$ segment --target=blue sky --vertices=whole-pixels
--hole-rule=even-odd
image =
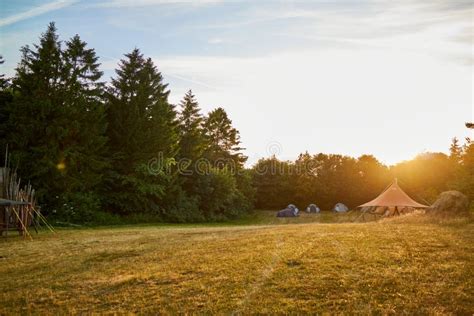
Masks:
[[[0,0],[0,53],[6,59],[2,72],[13,75],[23,45],[35,43],[50,21],[56,22],[61,39],[65,40],[77,33],[100,55],[105,77],[108,81],[122,55],[137,47],[146,55],[153,58],[170,86],[172,102],[177,103],[188,89],[192,89],[205,113],[218,106],[226,108],[240,132],[250,163],[275,152],[280,159],[294,159],[302,151],[349,154],[355,156],[370,152],[387,164],[408,159],[423,151],[447,151],[451,138],[471,136],[464,126],[465,121],[473,120],[473,6],[470,1],[458,0],[419,1],[415,0],[280,1],[109,0],[101,1],[72,0],[16,1]]]

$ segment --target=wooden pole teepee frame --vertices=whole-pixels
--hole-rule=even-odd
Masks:
[[[33,226],[37,233],[40,223],[44,223],[49,230],[54,231],[51,225],[49,225],[44,217],[40,212],[36,205],[35,191],[30,184],[27,185],[22,188],[20,179],[18,178],[16,170],[9,167],[9,156],[7,151],[5,158],[5,166],[0,169],[0,237],[5,231],[5,236],[8,236],[8,230],[17,230],[21,236],[33,239],[29,231],[29,227]]]

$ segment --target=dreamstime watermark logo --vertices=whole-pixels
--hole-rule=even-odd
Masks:
[[[220,171],[224,171],[232,175],[239,175],[250,170],[244,167],[238,156],[220,157],[214,159],[210,159],[203,157],[194,160],[186,157],[178,159],[172,158],[166,158],[162,151],[157,154],[157,155],[149,160],[146,165],[146,172],[151,175],[157,176],[161,174],[178,174],[183,176],[206,175]],[[318,171],[321,167],[321,163],[312,159],[307,159],[291,163],[287,161],[280,161],[277,157],[282,154],[283,150],[282,144],[276,141],[272,141],[267,144],[265,152],[266,156],[263,160],[259,160],[255,165],[250,168],[257,175],[317,175]]]
[[[170,170],[166,170],[165,165],[166,167],[164,156],[162,152],[159,152],[157,156],[150,159],[147,164],[147,172],[151,175],[158,175],[164,172],[168,172]]]
[[[267,155],[271,157],[275,157],[281,154],[282,152],[282,146],[279,142],[275,141],[271,141],[266,147],[266,151]]]
[[[185,176],[200,175],[207,175],[218,170],[225,170],[233,175],[243,171],[245,169],[238,165],[236,161],[230,158],[221,157],[212,161],[203,157],[193,161],[192,159],[186,158],[181,158],[177,160],[173,158],[165,158],[163,152],[159,152],[156,156],[148,160],[146,166],[146,170],[148,174],[156,176],[164,174],[177,174]]]

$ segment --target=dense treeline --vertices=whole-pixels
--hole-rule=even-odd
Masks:
[[[146,214],[151,218],[170,221],[191,221],[225,219],[240,215],[253,207],[253,193],[249,176],[243,169],[246,158],[241,152],[239,135],[224,109],[218,108],[203,116],[192,92],[188,91],[178,108],[168,102],[169,90],[154,62],[135,49],[122,59],[110,84],[103,83],[97,55],[78,35],[63,43],[59,40],[55,26],[53,22],[33,47],[22,47],[22,58],[11,81],[1,77],[0,135],[2,148],[7,146],[14,161],[20,166],[19,173],[23,179],[31,182],[38,190],[38,196],[45,212],[60,219],[79,222],[96,221],[98,216],[105,216],[102,210],[121,215]]]
[[[369,155],[364,155],[356,159],[347,156],[320,154],[315,155],[301,154],[296,161],[280,161],[273,157],[266,159],[261,159],[254,168],[254,186],[256,190],[256,207],[261,208],[276,208],[280,207],[289,201],[304,207],[310,203],[316,203],[324,209],[331,209],[337,202],[341,202],[353,208],[375,197],[382,191],[396,178],[407,193],[424,204],[431,204],[441,192],[449,190],[458,190],[468,195],[470,200],[474,201],[474,144],[468,138],[462,147],[455,137],[450,149],[450,155],[439,153],[426,153],[418,155],[415,159],[399,163],[389,167],[382,164],[374,157]]]
[[[239,133],[223,108],[217,108],[204,116],[193,93],[189,91],[178,105],[169,104],[168,98],[170,91],[157,67],[137,49],[123,56],[110,83],[104,83],[98,56],[78,35],[65,42],[59,40],[55,26],[52,22],[35,46],[23,46],[21,60],[12,79],[0,76],[0,148],[7,147],[23,181],[29,181],[38,191],[39,202],[48,216],[71,222],[109,222],[121,216],[141,216],[148,219],[177,222],[219,220],[237,217],[256,207],[276,209],[295,202],[301,208],[312,202],[328,210],[338,201],[354,207],[374,197],[397,176],[409,194],[425,203],[432,202],[439,192],[449,189],[458,189],[474,199],[474,146],[469,140],[462,146],[454,139],[449,156],[441,153],[423,154],[412,160],[388,168],[370,154],[355,158],[338,155],[302,153],[295,162],[280,161],[274,157],[260,160],[251,170],[244,167],[247,157],[243,156]]]

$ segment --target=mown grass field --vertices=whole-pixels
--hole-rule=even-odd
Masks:
[[[91,229],[59,230],[56,234],[42,233],[31,241],[16,238],[0,239],[0,314],[53,314],[103,312],[178,313],[309,313],[322,312],[347,313],[474,314],[474,237],[472,220],[460,219],[441,222],[419,215],[411,215],[389,220],[365,223],[349,223],[347,217],[329,214],[321,216],[308,215],[295,219],[277,219],[267,212],[258,216],[254,221],[240,222],[236,225],[169,225],[114,227]]]

